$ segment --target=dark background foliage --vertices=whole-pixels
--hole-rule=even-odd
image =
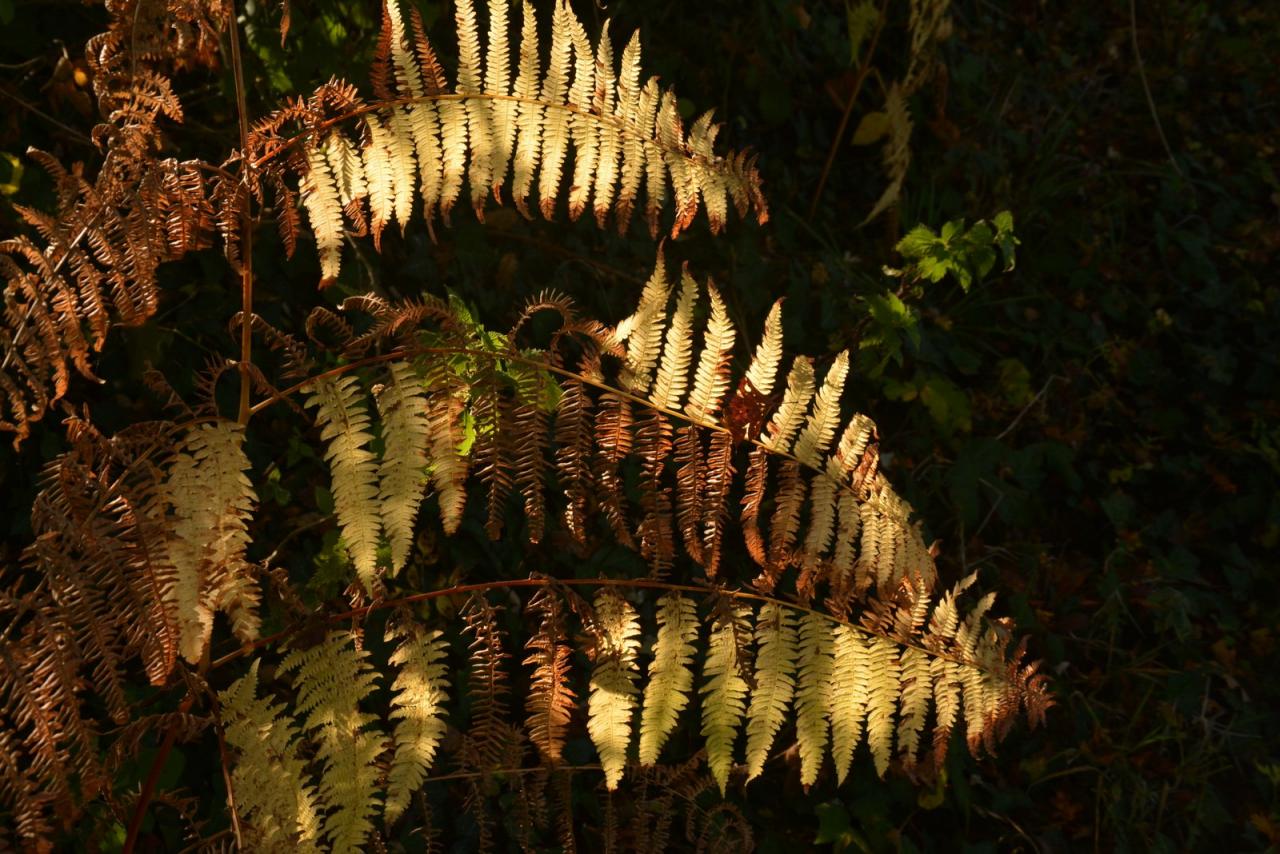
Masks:
[[[615,39],[641,27],[648,68],[700,109],[716,106],[729,145],[756,148],[774,218],[765,228],[735,223],[720,240],[695,229],[669,250],[721,284],[739,327],[754,335],[771,300],[786,295],[790,346],[818,354],[857,346],[862,408],[879,421],[888,473],[942,544],[941,570],[949,580],[975,570],[1046,661],[1059,703],[1041,732],[1016,731],[997,757],[979,762],[953,751],[944,790],[918,790],[898,776],[881,783],[864,760],[841,791],[824,781],[806,796],[788,774],[753,785],[744,798],[765,852],[818,843],[839,850],[1256,850],[1280,843],[1280,694],[1266,672],[1280,642],[1275,553],[1280,536],[1280,379],[1277,362],[1280,243],[1280,8],[1246,0],[1066,4],[957,0],[940,58],[945,71],[911,99],[913,163],[896,209],[859,227],[884,186],[878,146],[850,146],[848,136],[904,64],[907,3],[890,0],[888,24],[814,215],[807,213],[855,77],[845,4],[813,1],[614,2],[579,12],[613,20]],[[297,328],[311,305],[375,286],[393,294],[454,288],[495,328],[536,288],[557,286],[609,321],[626,313],[652,260],[652,244],[637,229],[629,239],[610,238],[585,225],[526,223],[504,210],[482,227],[464,212],[437,246],[418,228],[354,262],[339,287],[317,296],[315,259],[306,246],[289,262],[271,239],[258,241],[258,310],[283,328]],[[51,188],[23,153],[30,144],[95,164],[81,48],[104,21],[102,9],[77,3],[0,1],[0,233],[18,227],[8,201],[48,206]],[[137,375],[150,361],[181,387],[211,352],[232,352],[224,323],[239,305],[235,282],[215,251],[164,269],[161,313],[143,328],[114,333],[98,372],[110,382],[72,392],[107,429],[158,412],[155,400],[137,398]],[[337,73],[363,83],[376,25],[374,4],[345,0],[293,0],[290,40],[280,47],[275,5],[245,4],[252,114]],[[1011,210],[1021,244],[1015,271],[991,274],[966,291],[951,278],[904,290],[906,314],[887,318],[871,309],[894,282],[880,268],[903,263],[892,247],[911,226],[990,217]],[[263,426],[289,450],[276,461],[255,450],[266,525],[319,526],[293,559],[319,598],[338,594],[322,473],[298,419],[279,411]],[[218,162],[236,137],[230,73],[174,81],[188,113],[169,141],[172,150]],[[25,521],[40,464],[60,448],[52,422],[16,453],[0,449],[6,561],[13,562],[29,534]],[[473,575],[479,565],[568,560],[487,541],[476,524],[450,542],[422,534],[424,584]],[[449,53],[448,6],[421,3],[434,40]]]

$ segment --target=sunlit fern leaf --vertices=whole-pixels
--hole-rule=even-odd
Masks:
[[[359,705],[375,690],[378,675],[368,660],[368,652],[355,646],[352,633],[332,630],[317,646],[292,650],[280,664],[280,673],[297,672],[293,679],[296,691],[295,712],[302,719],[301,727],[318,745],[317,757],[323,769],[317,791],[328,809],[323,822],[324,835],[336,850],[360,849],[373,828],[372,819],[378,807],[376,760],[382,751],[382,740],[374,727],[377,717],[361,710]]]
[[[428,402],[421,378],[410,361],[389,362],[385,375],[386,381],[377,391],[376,402],[382,425],[383,451],[378,473],[379,492],[378,497],[383,527],[390,545],[391,557],[389,572],[394,575],[407,561],[414,537],[415,523],[427,480],[427,451],[431,437]]]
[[[567,644],[564,609],[558,592],[551,588],[543,588],[532,597],[527,608],[539,617],[538,629],[525,644],[528,654],[523,663],[534,668],[525,702],[527,714],[526,724],[529,736],[545,764],[560,764],[570,718],[575,706],[576,694],[569,684],[571,647]]]
[[[786,452],[790,450],[792,441],[803,422],[814,393],[814,380],[813,363],[810,358],[801,356],[795,359],[788,377],[786,389],[781,402],[760,438],[768,449]]]
[[[646,677],[640,730],[639,761],[643,766],[656,763],[663,746],[675,727],[680,713],[687,706],[693,682],[691,666],[695,650],[694,643],[698,635],[698,623],[694,600],[674,592],[663,595],[657,602],[657,634],[653,649],[653,659]]]
[[[343,234],[342,208],[330,165],[321,144],[310,142],[304,146],[308,170],[302,177],[300,200],[307,211],[316,243],[320,261],[322,286],[336,280],[340,271]],[[386,198],[379,195],[379,204]]]
[[[612,210],[621,231],[628,227],[641,183],[646,187],[645,217],[655,237],[670,194],[674,209],[671,235],[686,230],[703,207],[713,233],[724,229],[729,198],[743,216],[752,213],[763,223],[768,215],[753,160],[744,153],[718,155],[713,147],[718,128],[706,113],[685,133],[673,93],[661,90],[653,77],[641,85],[639,39],[630,38],[617,66],[607,28],[594,45],[567,2],[557,2],[553,10],[545,71],[539,64],[542,50],[531,5],[523,4],[519,55],[512,68],[507,2],[486,2],[488,26],[485,39],[473,0],[458,2],[453,19],[458,39],[458,82],[452,92],[412,9],[413,33],[407,31],[398,0],[387,0],[373,75],[376,100],[368,110],[357,96],[329,97],[346,83],[330,81],[307,104],[293,104],[255,125],[249,151],[266,171],[275,170],[292,138],[279,133],[292,120],[302,124],[304,137],[317,134],[344,139],[343,119],[363,122],[359,151],[376,245],[388,223],[398,221],[403,229],[419,197],[428,223],[437,209],[446,222],[465,185],[480,219],[490,192],[497,199],[510,169],[512,196],[517,208],[528,216],[528,198],[536,177],[539,210],[550,219],[564,195],[573,220],[590,206],[602,226]],[[320,252],[324,284],[340,271],[341,209],[345,207],[359,232],[358,194],[344,192],[341,174],[334,189],[333,158],[324,156],[325,142],[303,140],[307,167],[302,191]]]
[[[626,371],[623,381],[627,390],[637,394],[645,394],[649,389],[662,347],[662,332],[665,326],[667,304],[672,286],[667,282],[664,254],[660,249],[654,270],[644,287],[637,310],[633,315],[619,322],[615,330],[616,339],[626,344]]]
[[[256,850],[281,852],[300,851],[319,851],[324,809],[300,755],[297,726],[282,705],[273,705],[268,698],[258,696],[259,661],[255,660],[246,674],[218,695],[226,743],[238,753],[230,776],[236,795],[236,807],[250,834],[246,840]]]
[[[183,451],[176,455],[171,463],[165,489],[173,520],[168,554],[176,575],[171,591],[181,632],[182,655],[191,663],[198,662],[209,640],[214,611],[220,609],[236,615],[233,625],[242,641],[256,640],[258,626],[256,583],[250,578],[245,553],[250,538],[247,526],[257,499],[247,473],[251,465],[243,450],[244,428],[230,421],[194,425],[186,435]]]
[[[761,607],[756,620],[756,640],[755,673],[746,723],[747,740],[746,755],[747,779],[751,780],[761,774],[778,730],[782,725],[793,696],[797,663],[797,637],[792,610],[770,602]]]
[[[898,646],[884,637],[867,637],[867,660],[866,671],[868,683],[866,726],[867,741],[878,774],[882,777],[887,772],[892,752],[894,728],[894,715],[901,694]]]
[[[342,538],[355,567],[361,584],[370,592],[374,589],[381,518],[378,495],[376,458],[368,446],[372,439],[369,416],[359,381],[352,373],[335,378],[320,377],[309,384],[308,406],[315,407],[322,440],[327,442],[325,458],[330,468],[334,506],[342,532]]]
[[[682,276],[681,286],[666,334],[656,378],[648,398],[656,408],[679,410],[687,387],[689,368],[691,363],[693,338],[692,334],[693,314],[698,287],[686,269]]]
[[[839,782],[843,783],[851,764],[853,754],[861,738],[870,685],[868,641],[859,630],[842,624],[837,624],[832,627],[833,635],[832,651],[833,655],[832,674],[827,702],[832,738],[832,754]]]
[[[389,717],[396,722],[393,730],[394,751],[388,773],[384,817],[388,823],[394,822],[403,812],[431,766],[446,728],[444,720],[448,686],[447,644],[440,630],[425,631],[410,621],[387,624],[386,641],[398,643],[389,660],[389,664],[399,669],[391,688],[393,695]]]
[[[638,673],[636,658],[639,646],[639,623],[634,607],[613,589],[606,587],[597,596],[594,603],[598,632],[595,642],[595,660],[590,679],[591,692],[588,701],[588,731],[600,757],[607,789],[613,791],[621,779],[630,743]]]
[[[467,390],[444,363],[438,362],[427,368],[424,384],[429,393],[427,414],[429,442],[428,451],[431,481],[437,495],[442,524],[446,534],[454,534],[460,526],[466,499],[465,484],[468,472],[469,458],[459,452],[463,439],[462,418]]]
[[[905,647],[901,657],[901,675],[902,681],[898,733],[898,745],[904,766],[909,769],[916,768],[920,735],[923,728],[933,694],[929,655],[915,647]]]
[[[777,371],[782,359],[783,346],[781,312],[783,300],[779,299],[772,306],[765,322],[763,334],[744,377],[759,394],[767,395],[772,392]]]
[[[730,320],[722,298],[713,284],[708,283],[707,289],[710,305],[710,313],[703,336],[702,347],[691,393],[685,408],[685,413],[695,420],[704,421],[715,418],[729,386],[729,364],[735,339],[735,328]]]
[[[833,634],[831,621],[820,613],[806,613],[801,616],[797,652],[797,674],[795,694],[796,730],[800,762],[800,783],[807,788],[817,780],[825,756],[829,730],[829,699],[832,689],[831,682],[833,674]]]
[[[744,714],[748,685],[742,674],[743,667],[738,638],[747,632],[751,613],[747,606],[733,606],[732,611],[716,617],[711,628],[709,646],[703,668],[703,682],[699,689],[702,706],[702,721],[701,732],[706,741],[707,764],[723,796],[726,789],[729,773],[734,763],[734,745]]]

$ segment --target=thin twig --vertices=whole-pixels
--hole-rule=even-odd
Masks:
[[[853,110],[863,85],[872,68],[871,64],[884,24],[888,0],[882,0],[877,27],[866,53],[835,135],[832,141],[824,167],[806,215],[806,220],[811,220],[814,216]]]
[[[238,118],[241,152],[247,151],[249,132],[247,103],[240,47],[240,37],[237,11],[233,4],[232,13],[229,17],[229,33]],[[241,212],[241,315],[247,318],[252,316],[254,285],[252,267],[253,263],[252,222],[249,209],[251,195],[246,192],[244,206]],[[247,424],[251,413],[250,406],[252,339],[252,323],[244,323],[241,332],[240,362],[239,366],[241,381],[238,420],[241,424]],[[252,165],[246,162],[240,179],[246,186]]]
[[[1167,154],[1171,164],[1180,177],[1186,178],[1175,157],[1164,131],[1145,72],[1145,65],[1140,50],[1137,33],[1136,0],[1130,0],[1131,38],[1139,76],[1150,111],[1161,142]]]
[[[124,854],[133,854],[140,828],[161,773],[177,738],[178,725],[174,724],[167,730],[140,791],[137,803],[131,816],[122,850]],[[184,713],[189,711],[194,703],[194,695],[188,694],[179,706],[179,711]]]

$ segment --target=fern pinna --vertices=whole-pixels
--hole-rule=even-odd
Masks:
[[[880,470],[877,427],[846,400],[850,357],[785,359],[780,300],[748,354],[717,286],[670,266],[661,248],[633,313],[611,325],[581,314],[571,299],[550,291],[531,299],[505,333],[484,327],[460,298],[362,296],[312,310],[301,330],[279,329],[248,308],[232,320],[246,355],[257,340],[278,357],[210,364],[190,406],[156,374],[147,380],[177,415],[104,435],[84,416],[68,418],[69,450],[48,463],[32,515],[33,540],[0,589],[0,844],[47,851],[93,801],[122,823],[130,850],[149,804],[163,801],[195,824],[193,799],[154,791],[164,757],[178,739],[216,743],[229,813],[222,837],[250,850],[377,850],[412,827],[432,841],[462,837],[485,849],[505,835],[524,848],[666,850],[678,809],[691,847],[742,850],[753,840],[741,797],[789,756],[802,787],[845,782],[861,752],[877,773],[936,778],[958,728],[972,753],[988,752],[1023,713],[1035,724],[1052,702],[1005,620],[987,618],[993,597],[962,605],[971,577],[944,591],[920,524]],[[336,80],[254,124],[207,192],[196,167],[147,154],[169,89],[118,32],[101,46],[108,155],[131,169],[110,198],[52,160],[63,218],[23,212],[48,245],[21,238],[0,243],[9,337],[1,379],[19,437],[67,388],[69,363],[85,374],[112,318],[141,322],[155,309],[154,267],[221,236],[228,261],[249,280],[248,205],[274,197],[289,252],[308,217],[325,285],[339,277],[343,244],[369,232],[376,247],[390,223],[447,221],[463,193],[482,221],[489,198],[551,218],[565,194],[571,220],[586,211],[625,230],[639,205],[654,235],[666,208],[676,236],[704,210],[713,233],[725,227],[728,205],[767,220],[760,179],[748,154],[716,155],[710,114],[683,130],[672,93],[641,79],[638,36],[616,53],[607,26],[594,42],[565,2],[556,3],[545,39],[528,3],[516,28],[504,0],[455,4],[459,67],[451,88],[415,10],[392,0],[384,6],[370,101]],[[253,460],[277,440],[252,420],[280,402],[314,423],[315,456],[327,471],[345,598],[315,596],[327,581],[292,577],[258,492],[275,488]],[[446,580],[424,585],[421,565],[435,531],[527,542],[525,566],[458,569]],[[138,793],[119,791],[112,775],[152,728],[164,732],[153,773]],[[158,689],[186,689],[176,708],[146,711],[133,700],[138,674]],[[221,417],[217,385],[233,372],[242,378],[242,419]],[[122,85],[155,89],[150,112],[113,101]],[[550,575],[552,549],[575,555],[577,571]],[[226,21],[210,12],[191,33]]]

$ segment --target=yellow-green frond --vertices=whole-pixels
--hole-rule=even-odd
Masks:
[[[766,319],[763,334],[745,376],[755,390],[764,396],[772,392],[777,372],[782,358],[783,347],[781,312],[783,300],[779,299],[773,305]]]
[[[756,624],[755,685],[751,692],[746,725],[747,738],[746,755],[747,776],[748,782],[762,773],[766,759],[785,717],[793,696],[797,661],[797,637],[792,610],[770,602],[761,607]]]
[[[673,591],[659,598],[657,613],[658,630],[653,650],[654,659],[649,669],[645,686],[640,734],[639,760],[642,765],[652,765],[656,762],[663,746],[676,725],[680,713],[687,705],[693,681],[691,666],[695,650],[694,643],[698,634],[697,614],[693,600]]]
[[[826,751],[829,727],[829,699],[832,691],[833,663],[833,622],[823,615],[810,612],[801,616],[797,651],[796,728],[800,759],[800,781],[805,788],[816,782]]]
[[[391,557],[390,573],[396,574],[407,560],[414,536],[415,523],[427,480],[427,452],[430,438],[428,402],[421,378],[410,362],[396,361],[388,364],[385,383],[377,393],[376,402],[382,424],[383,454],[379,469],[379,501],[382,523],[390,545]]]
[[[686,414],[697,420],[709,420],[715,417],[729,386],[729,364],[735,340],[735,329],[729,318],[724,302],[715,286],[709,283],[707,289],[710,302],[710,313],[703,337],[701,354],[695,376],[694,386],[685,409]]]
[[[268,698],[258,696],[259,661],[255,660],[248,673],[219,694],[220,715],[227,744],[236,754],[231,778],[236,797],[236,809],[246,826],[246,842],[256,850],[271,852],[319,852],[323,808],[300,755],[297,727],[281,705],[273,705]]]
[[[334,379],[320,378],[311,383],[307,406],[317,408],[317,424],[327,445],[325,458],[330,468],[334,505],[345,544],[364,588],[372,591],[376,576],[377,549],[381,525],[376,479],[377,469],[375,457],[369,447],[372,438],[368,413],[358,379],[351,373]]]
[[[302,728],[316,743],[323,772],[317,789],[328,810],[323,823],[324,834],[335,850],[361,849],[373,827],[372,818],[378,806],[376,761],[383,748],[380,736],[369,727],[376,722],[375,716],[361,711],[358,705],[375,689],[377,676],[364,649],[356,647],[350,632],[333,631],[319,645],[290,652],[280,664],[282,674],[297,671],[293,679],[296,692],[295,712],[303,719]]]
[[[394,749],[388,773],[384,817],[389,824],[402,814],[430,768],[446,728],[444,721],[448,687],[447,644],[440,630],[425,631],[409,624],[388,623],[386,635],[387,642],[399,642],[389,659],[390,664],[399,670],[391,687],[393,694],[390,717],[395,722],[393,734]]]
[[[734,745],[744,714],[748,686],[742,675],[744,664],[740,657],[739,638],[748,631],[751,610],[745,606],[735,606],[733,612],[715,620],[710,633],[709,646],[703,669],[703,682],[699,689],[702,706],[702,734],[706,741],[708,767],[722,794],[726,789],[729,773],[734,763]]]
[[[615,789],[622,776],[631,735],[631,720],[636,703],[638,671],[636,660],[639,644],[639,623],[634,607],[611,588],[605,588],[594,600],[595,615],[599,632],[595,661],[590,680],[590,694],[588,702],[588,731],[600,757],[607,788],[611,791]]]

